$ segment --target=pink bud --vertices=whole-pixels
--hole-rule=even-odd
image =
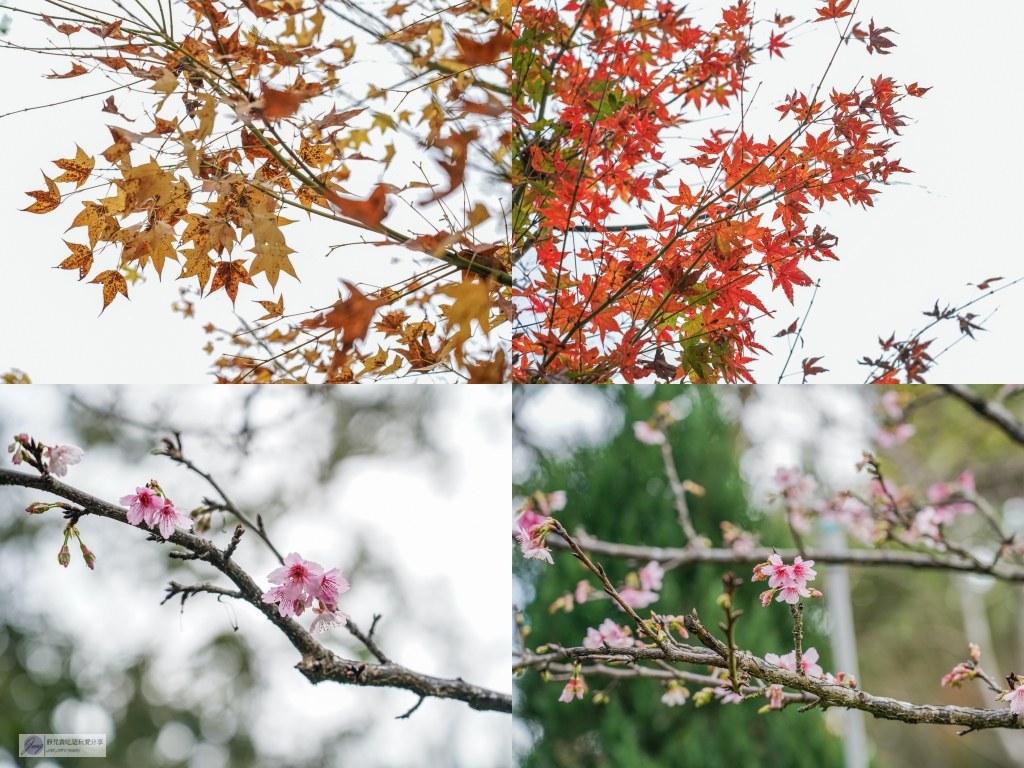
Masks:
[[[94,566],[96,559],[95,554],[88,550],[86,546],[82,543],[81,548],[84,559],[87,565],[91,570],[95,570]]]
[[[70,563],[70,551],[66,543],[61,550],[58,556],[58,561],[64,568],[68,567]]]
[[[39,502],[29,504],[25,511],[29,514],[41,514],[56,505]]]

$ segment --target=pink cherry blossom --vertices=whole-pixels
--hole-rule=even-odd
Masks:
[[[48,469],[51,474],[59,476],[65,476],[67,472],[67,466],[79,463],[85,454],[82,449],[75,446],[58,446],[60,445],[46,448],[46,454],[49,460]]]
[[[813,647],[805,650],[802,655],[802,666],[804,674],[819,678],[823,678],[823,671],[821,666],[817,664],[819,655],[816,649]],[[765,653],[765,660],[782,668],[794,672],[796,671],[796,666],[795,651],[792,651],[787,654],[781,656],[771,653]]]
[[[772,588],[761,593],[759,597],[761,601],[762,607],[767,607],[771,602],[775,592]]]
[[[627,586],[619,590],[619,593],[625,603],[635,610],[644,608],[658,600],[659,596],[657,593],[646,590],[642,590]]]
[[[961,687],[963,683],[972,679],[977,676],[977,670],[970,666],[965,662],[961,662],[954,667],[950,672],[943,676],[941,683],[942,686]]]
[[[875,436],[875,440],[882,448],[890,448],[904,443],[915,434],[916,428],[910,424],[900,424],[893,428],[883,428],[879,429]]]
[[[793,580],[800,585],[806,585],[806,582],[814,579],[817,573],[810,567],[814,565],[814,560],[803,561],[802,556],[795,556],[794,565],[789,569],[789,574]]]
[[[584,680],[577,670],[566,685],[559,699],[560,702],[570,703],[574,696],[581,701],[587,689]]]
[[[996,697],[996,700],[1002,700],[1010,702],[1010,711],[1015,714],[1024,714],[1024,686],[1019,685],[1022,678],[1018,677],[1018,687],[1010,691],[1005,691],[1000,695]]]
[[[283,602],[292,602],[302,599],[306,594],[313,595],[319,594],[325,576],[322,566],[314,562],[305,560],[297,553],[292,552],[285,558],[284,565],[272,571],[268,576],[269,582],[279,585],[263,595],[263,602],[281,602],[280,613],[285,615]]]
[[[635,438],[641,442],[650,445],[657,445],[664,444],[666,440],[664,433],[658,429],[654,428],[647,422],[638,421],[633,423],[633,427]]]
[[[743,700],[743,696],[733,691],[728,686],[724,686],[719,688],[714,689],[714,695],[719,698],[723,705],[731,703],[740,704]]]
[[[797,505],[808,498],[817,487],[817,483],[813,476],[802,474],[798,468],[779,468],[776,473],[775,480],[788,504]]]
[[[347,592],[350,588],[349,582],[341,577],[341,570],[336,568],[325,573],[322,579],[319,589],[315,592],[310,592],[311,598],[319,598],[323,603],[329,607],[336,606],[339,594]]]
[[[889,416],[895,421],[900,421],[903,417],[902,409],[899,404],[900,397],[898,392],[893,390],[889,390],[882,395],[881,402],[884,409]]]
[[[662,586],[662,579],[664,575],[664,571],[658,562],[652,560],[645,566],[639,569],[638,574],[643,589],[649,591],[659,590]]]
[[[542,503],[542,509],[547,514],[554,512],[560,511],[565,508],[567,501],[566,491],[560,490],[548,494],[546,498],[546,505],[547,509],[544,509],[545,504]]]
[[[769,700],[770,702],[769,709],[782,709],[783,693],[783,686],[779,684],[770,684],[765,690],[765,695]]]
[[[175,507],[169,499],[163,499],[163,506],[153,512],[149,524],[151,528],[158,528],[162,537],[167,540],[173,532],[176,526],[190,530],[193,524],[192,520],[179,509]]]
[[[633,639],[615,622],[609,618],[604,621],[598,629],[588,628],[586,637],[583,642],[585,648],[601,648],[606,643],[611,647],[632,647],[634,643]]]
[[[521,528],[527,530],[541,524],[547,519],[548,515],[539,513],[531,509],[525,509],[522,513],[513,523],[514,532],[518,532]]]
[[[592,590],[592,588],[589,582],[585,580],[580,580],[575,589],[574,596],[576,603],[581,604],[587,601],[589,594]]]
[[[517,535],[523,556],[529,559],[535,559],[546,560],[549,564],[553,564],[553,560],[550,553],[544,542],[547,532],[542,525],[526,529],[521,529]]]
[[[811,594],[806,587],[795,584],[791,586],[784,586],[778,589],[777,601],[791,604],[795,604],[799,601],[800,597],[810,597]]]
[[[146,525],[152,527],[154,513],[164,507],[164,499],[151,489],[147,487],[136,487],[136,495],[127,495],[120,498],[119,503],[130,507],[127,516],[129,524],[136,525],[145,520]]]

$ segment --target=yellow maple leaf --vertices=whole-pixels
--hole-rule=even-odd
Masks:
[[[60,269],[71,270],[78,269],[80,273],[80,280],[87,276],[93,264],[93,254],[91,248],[84,245],[72,243],[64,242],[71,249],[72,255],[66,258],[59,266]]]
[[[90,176],[95,164],[95,159],[87,155],[81,148],[76,145],[76,157],[72,159],[60,159],[53,162],[65,172],[54,180],[57,182],[76,183],[76,188],[80,188]]]
[[[256,319],[259,321],[276,318],[282,316],[284,312],[284,301],[282,293],[277,302],[267,301],[254,301],[259,304],[266,310],[267,314]]]
[[[489,333],[491,329],[489,316],[492,303],[489,287],[481,281],[473,280],[460,283],[443,286],[438,292],[455,298],[455,302],[446,308],[445,315],[450,327],[458,327],[457,332],[450,337],[457,360],[461,366],[463,356],[463,344],[472,336],[471,321],[476,320],[484,333]]]
[[[83,226],[87,227],[90,243],[90,248],[94,248],[98,241],[112,241],[121,227],[114,218],[108,214],[104,206],[90,201],[85,201],[83,210],[77,215],[68,229]]]
[[[185,249],[180,252],[186,259],[186,263],[182,268],[182,272],[178,279],[182,279],[190,277],[196,277],[199,281],[201,289],[204,289],[209,281],[212,271],[216,265],[216,262],[208,256],[206,252],[198,249]]]
[[[102,283],[103,287],[103,295],[104,303],[100,314],[102,315],[105,310],[114,299],[119,292],[128,298],[128,290],[127,283],[124,276],[116,270],[106,270],[98,275],[90,282],[94,284],[97,283]]]
[[[276,284],[281,270],[298,279],[288,255],[295,252],[282,241],[278,243],[265,243],[257,244],[250,252],[257,254],[250,266],[250,276],[265,272],[266,277],[272,288],[276,288]]]

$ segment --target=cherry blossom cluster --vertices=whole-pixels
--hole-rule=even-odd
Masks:
[[[882,407],[887,417],[887,423],[877,431],[874,438],[876,443],[884,448],[890,448],[904,443],[915,434],[916,428],[912,425],[904,422],[904,414],[900,404],[900,393],[890,389],[882,395],[881,402]]]
[[[566,502],[566,491],[556,491],[549,494],[537,492],[526,501],[514,523],[514,531],[521,548],[522,553],[525,558],[544,560],[553,565],[550,551],[545,545],[546,538],[551,529],[551,513],[564,509]]]
[[[308,606],[317,616],[310,628],[313,633],[323,632],[333,627],[342,626],[351,618],[337,609],[338,596],[351,588],[348,581],[341,577],[341,571],[336,568],[326,572],[321,564],[303,559],[298,553],[292,552],[285,558],[284,565],[272,571],[267,580],[276,585],[262,595],[263,603],[277,603],[280,616],[300,616]],[[311,607],[315,599],[318,607]]]
[[[19,465],[24,462],[37,469],[58,476],[65,476],[69,465],[78,464],[82,459],[85,453],[80,447],[59,445],[47,446],[37,443],[24,432],[15,436],[13,442],[8,448],[8,452],[12,454],[12,464]],[[47,461],[45,467],[41,461],[44,457]]]
[[[811,647],[802,652],[802,673],[816,678],[823,679],[823,668],[817,664],[819,654],[815,648]],[[767,662],[796,673],[796,663],[795,650],[781,656],[772,653],[766,653],[764,657]]]
[[[119,499],[119,504],[130,507],[126,518],[131,525],[138,525],[143,522],[150,528],[159,531],[161,536],[166,540],[172,535],[176,527],[188,530],[192,528],[193,522],[183,511],[174,506],[173,502],[167,498],[157,482],[152,480],[144,487],[136,487],[136,493],[124,496]]]
[[[668,706],[680,706],[685,704],[690,694],[689,690],[680,682],[673,680],[668,684],[666,693],[662,695],[661,701]]]
[[[723,537],[723,543],[733,551],[736,555],[745,555],[751,553],[759,544],[760,534],[747,531],[736,525],[727,521],[722,521],[720,525]]]
[[[601,648],[606,645],[613,648],[633,647],[634,644],[643,646],[643,642],[631,637],[631,630],[627,627],[622,627],[608,617],[597,629],[589,628],[582,644],[586,648],[592,649]]]
[[[777,601],[796,604],[801,597],[821,597],[822,593],[815,589],[807,588],[807,582],[814,579],[816,573],[811,566],[815,565],[813,560],[804,561],[802,557],[797,556],[793,565],[785,565],[781,557],[776,552],[769,556],[767,561],[754,567],[752,581],[768,580],[770,589],[760,595],[762,606],[766,607],[774,597]]]
[[[974,643],[969,644],[970,661],[958,663],[948,674],[944,675],[941,681],[941,686],[961,687],[964,683],[973,679],[979,675],[980,671],[979,665],[980,659],[980,647]]]
[[[742,694],[737,693],[731,689],[728,679],[728,671],[724,669],[715,669],[710,676],[722,679],[723,681],[721,685],[717,687],[705,687],[698,691],[693,697],[695,706],[699,708],[710,702],[712,698],[718,698],[722,705],[729,704],[738,704],[742,702],[744,698]]]

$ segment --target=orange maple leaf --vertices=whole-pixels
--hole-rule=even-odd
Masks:
[[[511,33],[500,27],[491,38],[481,42],[467,36],[459,34],[455,35],[455,41],[461,52],[459,60],[471,66],[487,65],[495,62],[503,52],[507,51],[516,37]]]
[[[817,22],[840,18],[852,15],[852,12],[846,10],[851,4],[853,0],[828,0],[827,6],[815,10],[820,17],[813,21]]]
[[[383,220],[386,216],[388,211],[387,196],[387,185],[379,184],[367,200],[355,200],[342,197],[332,190],[328,189],[323,192],[324,196],[335,206],[342,215],[355,220],[373,229],[379,229]]]

